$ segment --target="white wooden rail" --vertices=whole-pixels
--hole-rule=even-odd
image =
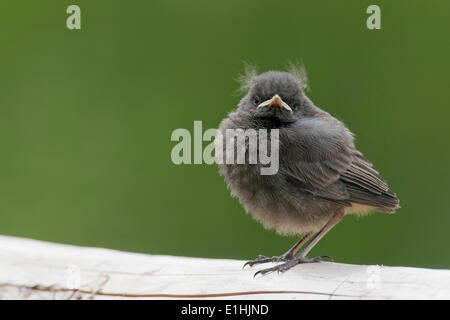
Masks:
[[[438,270],[417,268],[358,265],[325,262],[300,265],[283,274],[271,274],[253,278],[254,272],[271,264],[242,269],[244,261],[136,254],[105,249],[70,246],[20,238],[0,236],[0,299],[190,299],[366,299],[450,299],[450,270]]]

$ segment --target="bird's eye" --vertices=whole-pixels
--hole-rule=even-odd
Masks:
[[[253,100],[253,104],[256,106],[260,104],[261,100],[259,97],[260,96],[254,96],[252,100]]]
[[[299,109],[299,103],[295,102],[294,102],[291,104],[290,105],[292,109],[293,110],[295,111]]]

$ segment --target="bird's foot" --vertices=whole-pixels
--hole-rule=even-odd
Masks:
[[[243,266],[244,269],[247,265],[251,267],[254,265],[259,264],[271,262],[276,262],[289,261],[293,259],[294,257],[292,254],[286,253],[284,255],[280,256],[267,257],[263,255],[258,255],[256,259],[246,262]]]
[[[286,262],[271,268],[264,269],[260,270],[254,274],[254,278],[255,277],[259,274],[263,275],[276,271],[279,273],[283,273],[295,266],[299,264],[308,263],[320,262],[321,261],[325,258],[331,261],[333,261],[332,257],[325,255],[324,255],[312,258],[304,257],[300,257],[294,258]]]

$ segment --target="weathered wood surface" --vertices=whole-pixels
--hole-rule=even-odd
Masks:
[[[0,299],[181,299],[186,298],[209,299],[450,299],[450,270],[437,270],[416,268],[356,265],[325,262],[298,266],[283,274],[271,274],[254,278],[252,274],[264,266],[242,269],[243,261],[150,255],[122,252],[106,249],[79,247],[19,238],[0,236]]]

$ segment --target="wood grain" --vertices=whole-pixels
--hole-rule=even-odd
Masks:
[[[188,298],[203,299],[450,299],[450,270],[436,270],[419,268],[355,265],[325,262],[300,265],[283,274],[271,274],[253,278],[253,274],[264,266],[242,269],[244,261],[224,259],[213,259],[137,254],[106,249],[79,247],[13,237],[0,236],[0,299],[184,299]]]

